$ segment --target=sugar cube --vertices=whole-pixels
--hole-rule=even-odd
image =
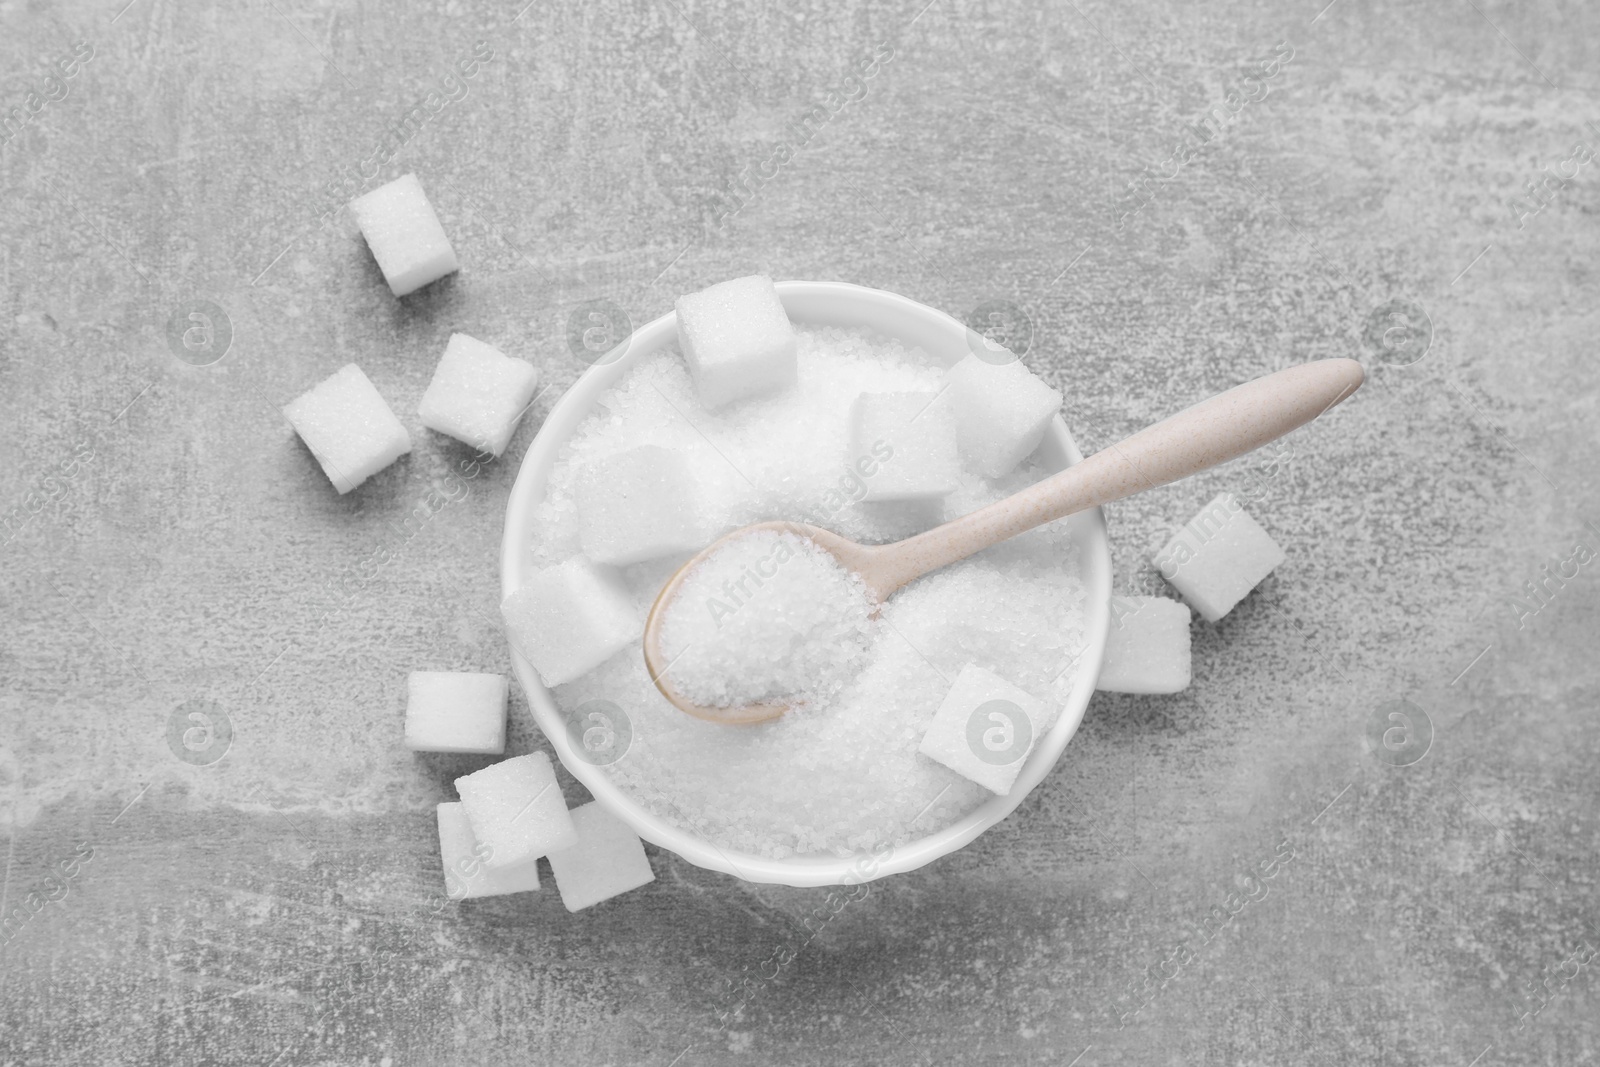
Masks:
[[[283,408],[284,415],[308,447],[340,494],[347,493],[412,448],[409,435],[365,374],[355,363],[347,364]]]
[[[963,668],[934,715],[918,751],[1001,796],[1009,792],[1029,752],[1054,721],[1057,710],[987,670],[970,663]]]
[[[455,672],[411,672],[408,677],[408,696],[405,721],[405,745],[411,751],[499,754],[504,750],[506,726],[507,678],[498,674]]]
[[[349,202],[350,209],[394,296],[401,297],[459,269],[459,263],[435,212],[415,175],[409,173]]]
[[[504,870],[574,843],[577,836],[548,755],[541,751],[502,761],[454,781],[477,841],[491,850],[483,862],[489,870]]]
[[[654,875],[640,839],[626,824],[607,811],[597,802],[591,802],[571,811],[571,817],[576,830],[576,844],[550,853],[548,857],[561,898],[569,912],[574,912],[652,882]]]
[[[1097,686],[1100,691],[1140,694],[1163,694],[1180,692],[1189,686],[1191,675],[1190,609],[1183,604],[1167,598],[1114,596],[1111,601],[1110,628]]]
[[[537,860],[533,858],[507,868],[492,871],[484,863],[492,854],[491,849],[476,842],[464,805],[457,801],[437,805],[437,820],[447,897],[455,900],[472,899],[540,889]]]
[[[862,393],[852,405],[850,459],[866,485],[864,501],[916,500],[943,497],[960,486],[960,467],[955,414],[946,392],[898,392],[890,393]]]
[[[1215,623],[1223,617],[1287,557],[1282,550],[1242,507],[1234,494],[1224,492],[1212,500],[1152,558],[1162,575],[1204,619]]]
[[[461,333],[453,333],[418,408],[423,425],[498,457],[504,452],[520,418],[533,397],[538,375],[534,367],[524,360],[508,357],[492,346]]]
[[[576,499],[582,548],[587,557],[601,563],[623,565],[700,549],[710,539],[699,517],[694,481],[682,456],[655,445],[640,446],[591,462],[577,480]]]
[[[793,384],[797,379],[797,346],[795,333],[770,277],[753,276],[727,281],[677,299],[676,304],[679,343],[701,404],[713,410],[733,401]]]
[[[538,672],[545,685],[554,686],[570,681],[594,668],[641,636],[643,623],[632,596],[617,570],[578,556],[534,574],[521,587],[502,602],[502,613],[513,643]]]
[[[946,372],[943,385],[951,397],[956,416],[959,446],[963,459],[981,475],[995,479],[1011,471],[1038,446],[1049,423],[1062,404],[1062,394],[1044,383],[1016,359],[996,364],[970,353]]]

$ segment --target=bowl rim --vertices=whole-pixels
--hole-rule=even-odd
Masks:
[[[611,813],[624,821],[642,838],[693,863],[749,881],[803,887],[856,883],[913,870],[963,847],[1010,814],[1048,774],[1079,727],[1095,687],[1108,633],[1112,562],[1103,512],[1098,507],[1060,521],[1072,524],[1085,591],[1086,646],[1078,661],[1078,674],[1053,726],[1030,752],[1009,794],[990,797],[967,815],[933,834],[852,857],[802,855],[778,859],[722,848],[661,819],[632,798],[600,765],[575,755],[566,720],[531,665],[507,639],[513,667],[537,723],[565,768]],[[523,457],[508,499],[500,555],[502,599],[519,588],[528,572],[534,517],[560,449],[593,408],[596,400],[638,362],[677,340],[675,309],[644,325],[582,373],[553,406]],[[848,283],[792,280],[775,283],[786,310],[798,322],[846,325],[870,306],[884,318],[901,320],[926,343],[917,344],[937,360],[946,358],[935,346],[958,357],[973,336],[966,326],[948,314],[895,293]],[[1071,466],[1084,458],[1058,412],[1048,427],[1041,448],[1051,450],[1058,466]],[[856,325],[895,336],[898,332],[858,320]]]

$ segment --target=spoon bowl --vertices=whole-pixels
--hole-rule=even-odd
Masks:
[[[666,607],[673,602],[683,581],[696,567],[731,541],[758,532],[787,533],[806,538],[832,555],[847,569],[860,574],[873,546],[860,545],[823,528],[798,522],[769,521],[739,528],[718,539],[685,562],[665,582],[646,619],[643,642],[643,655],[650,678],[660,692],[680,710],[703,720],[736,725],[746,725],[774,720],[790,709],[791,704],[764,702],[732,708],[699,705],[676,689],[670,677],[671,660],[660,647]],[[875,603],[881,603],[885,595],[879,595],[868,582],[868,589]]]

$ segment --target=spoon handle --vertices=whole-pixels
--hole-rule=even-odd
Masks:
[[[1364,373],[1360,362],[1344,358],[1315,361],[1272,373],[1209,398],[1011,496],[885,549],[874,584],[881,598],[915,578],[1036,526],[1187,477],[1253,450],[1314,419],[1353,393],[1362,384]]]

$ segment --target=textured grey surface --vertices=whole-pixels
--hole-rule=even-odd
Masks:
[[[1595,913],[1600,604],[1591,563],[1535,604],[1513,600],[1581,543],[1598,550],[1595,162],[1519,210],[1522,186],[1596,143],[1599,10],[1584,3],[1067,3],[721,4],[240,3],[99,0],[0,4],[0,108],[40,106],[0,154],[0,504],[5,511],[0,698],[1,912],[18,915],[0,945],[0,1062],[160,1064],[841,1063],[1195,1063],[1570,1064],[1596,1056]],[[495,616],[497,544],[505,490],[549,403],[584,368],[564,344],[565,317],[584,299],[609,299],[643,323],[687,289],[752,271],[877,285],[958,313],[995,298],[1025,307],[1037,330],[1028,362],[1067,392],[1065,415],[1087,452],[1205,394],[1302,358],[1358,354],[1372,370],[1361,394],[1304,433],[1271,471],[1250,460],[1110,509],[1121,590],[1159,588],[1144,558],[1213,492],[1231,487],[1289,551],[1285,567],[1219,626],[1196,625],[1196,685],[1177,698],[1098,697],[1061,765],[1007,822],[964,851],[830,912],[823,893],[742,885],[652,849],[656,884],[572,917],[552,892],[442,907],[431,806],[474,761],[397,750],[406,669],[505,669]],[[481,40],[494,56],[378,170],[421,175],[465,264],[460,276],[395,302],[338,207],[401,116]],[[413,509],[469,453],[419,428],[414,408],[449,331],[462,329],[535,361],[549,386],[502,460],[472,479],[467,497],[422,520]],[[358,360],[417,436],[415,452],[347,498],[335,497],[277,408],[347,360]],[[198,298],[226,309],[233,345],[215,366],[181,363],[165,340],[167,318]],[[1406,767],[1380,762],[1366,738],[1400,698],[1431,722],[1431,747]],[[178,760],[167,729],[198,708],[232,724],[227,754],[203,767]],[[1389,300],[1426,310],[1432,346],[1383,351]],[[1181,167],[1184,129],[1242,87],[1238,116]],[[883,44],[894,52],[859,94],[845,78]],[[94,53],[68,81],[44,77],[81,39]],[[1145,167],[1166,176],[1136,213],[1128,184]],[[720,225],[728,187],[746,167],[749,202]],[[517,696],[512,750],[541,744]],[[1271,868],[1245,900],[1241,871]],[[1294,58],[1262,82],[1280,41]],[[815,103],[821,128],[793,132]]]

